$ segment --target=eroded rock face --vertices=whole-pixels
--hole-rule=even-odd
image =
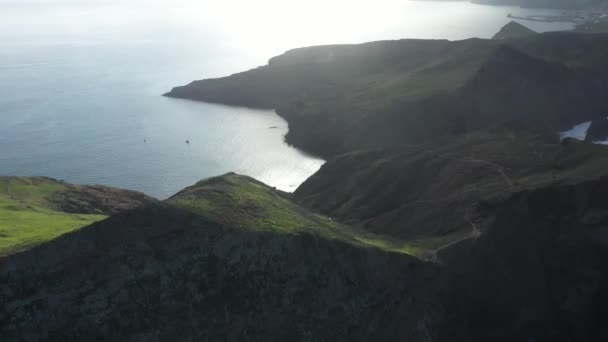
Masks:
[[[220,226],[202,217],[170,206],[160,205],[129,211],[60,238],[25,253],[0,260],[0,325],[4,338],[22,338],[26,340],[91,340],[101,336],[107,340],[277,340],[316,340],[393,341],[397,339],[412,341],[433,341],[441,309],[428,284],[435,276],[436,268],[406,255],[358,247],[305,234],[285,234],[257,233]]]

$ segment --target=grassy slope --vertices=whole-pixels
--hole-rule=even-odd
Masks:
[[[0,182],[0,255],[4,255],[31,247],[57,237],[61,235],[105,218],[105,215],[93,214],[71,214],[52,209],[47,199],[54,194],[65,189],[65,185],[49,179],[32,177],[1,177]]]
[[[254,232],[288,234],[311,234],[318,238],[330,240],[337,240],[359,247],[373,247],[388,251],[420,256],[428,250],[437,248],[449,241],[443,238],[437,238],[405,242],[341,224],[326,216],[321,216],[301,207],[270,187],[251,178],[234,174],[229,174],[202,181],[191,187],[185,189],[168,200],[169,204],[182,208],[225,226]],[[5,177],[0,180],[0,255],[5,255],[20,251],[55,238],[66,233],[106,218],[106,215],[68,213],[55,209],[54,204],[50,201],[66,190],[66,184],[45,178],[27,177]]]
[[[260,232],[267,232],[285,234],[312,234],[318,238],[337,240],[361,247],[373,247],[388,251],[404,253],[412,255],[421,255],[429,248],[434,248],[442,243],[438,240],[405,242],[360,230],[337,222],[328,217],[319,215],[309,211],[294,203],[266,185],[248,177],[234,174],[226,175],[204,180],[191,187],[185,189],[168,200],[171,204],[201,215],[223,225]]]

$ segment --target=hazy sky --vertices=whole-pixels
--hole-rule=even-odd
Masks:
[[[169,25],[201,31],[213,31],[218,38],[239,36],[247,40],[260,39],[255,43],[258,47],[267,43],[280,43],[292,41],[293,46],[315,42],[307,37],[325,37],[324,41],[344,41],[338,37],[349,37],[348,32],[360,31],[363,26],[371,33],[386,30],[391,30],[391,26],[398,24],[403,13],[401,8],[402,0],[361,1],[351,0],[314,0],[302,1],[260,0],[255,1],[239,0],[205,1],[181,0],[132,0],[128,1],[106,0],[81,1],[75,0],[0,0],[0,4],[9,7],[16,7],[14,14],[3,18],[2,28],[18,35],[24,32],[39,30],[43,26],[45,30],[55,31],[72,29],[81,33],[102,28],[106,30],[118,29],[127,31],[144,29],[153,30],[155,26],[167,28]],[[32,6],[40,6],[39,16],[32,16]],[[22,16],[19,12],[19,7],[28,9]]]
[[[33,38],[47,42],[74,40],[92,42],[101,42],[107,37],[114,39],[160,39],[172,32],[194,37],[200,42],[219,44],[228,48],[235,47],[267,57],[272,56],[294,47],[334,43],[353,43],[383,39],[412,38],[436,38],[459,39],[471,37],[490,37],[508,21],[506,13],[518,14],[522,9],[503,7],[474,5],[463,1],[436,2],[400,0],[316,0],[298,1],[276,0],[33,0],[0,0],[0,38],[5,43],[17,43]]]

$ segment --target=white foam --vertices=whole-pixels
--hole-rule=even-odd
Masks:
[[[587,121],[574,126],[569,130],[564,131],[559,133],[560,137],[560,141],[566,138],[574,138],[582,141],[586,139],[587,133],[591,125],[592,121]]]

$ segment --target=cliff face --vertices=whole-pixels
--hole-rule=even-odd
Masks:
[[[526,119],[544,123],[545,133],[552,133],[568,128],[577,122],[600,119],[608,110],[608,105],[604,95],[607,89],[607,71],[604,61],[608,56],[608,40],[606,36],[568,33],[554,33],[537,35],[506,41],[489,40],[443,41],[405,40],[342,46],[325,46],[294,50],[272,59],[267,66],[225,78],[193,82],[188,86],[176,88],[166,95],[214,102],[276,109],[289,122],[290,130],[286,138],[288,142],[311,152],[327,157],[358,150],[433,141],[440,137],[457,136],[515,119]]]

